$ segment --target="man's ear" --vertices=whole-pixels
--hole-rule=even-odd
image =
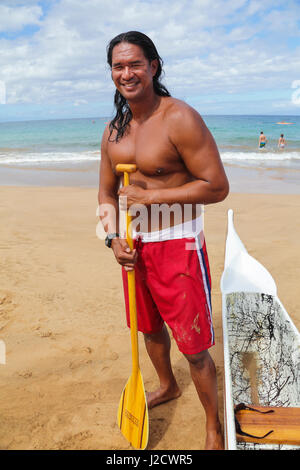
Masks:
[[[149,65],[151,65],[152,75],[154,77],[158,69],[158,61],[159,60],[156,59],[152,60],[151,64]]]

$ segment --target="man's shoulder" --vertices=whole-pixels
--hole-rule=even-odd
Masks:
[[[175,123],[176,121],[180,121],[182,123],[183,118],[188,120],[192,119],[192,120],[196,119],[199,120],[202,118],[197,110],[184,101],[177,98],[169,97],[165,99],[164,112],[164,118],[171,120]]]
[[[182,100],[171,97],[166,99],[164,113],[164,121],[170,124],[175,127],[180,126],[180,128],[184,127],[188,127],[192,125],[201,126],[203,125],[203,121],[198,111],[194,108]]]
[[[176,98],[170,97],[166,98],[165,99],[165,113],[171,116],[173,115],[176,117],[177,115],[182,116],[182,114],[191,115],[199,114],[195,109],[184,101]]]
[[[106,148],[109,139],[110,131],[110,127],[109,129],[110,123],[110,121],[106,126],[103,132],[101,142],[102,148]]]

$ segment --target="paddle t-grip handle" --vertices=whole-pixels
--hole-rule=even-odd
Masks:
[[[119,172],[125,173],[123,172],[131,173],[135,172],[137,168],[136,164],[117,164],[116,166],[116,170]]]
[[[117,164],[116,167],[117,172],[120,172],[124,174],[124,186],[128,186],[129,184],[129,173],[132,173],[136,171],[137,167],[135,164]]]

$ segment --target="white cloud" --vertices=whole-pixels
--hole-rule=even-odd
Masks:
[[[40,24],[40,18],[42,14],[42,10],[41,7],[33,5],[34,6],[23,6],[15,8],[8,6],[4,5],[0,5],[0,32],[18,31],[28,25],[36,25]]]
[[[72,104],[77,107],[78,106],[82,105],[83,104],[88,104],[88,101],[87,101],[83,99],[79,100],[77,100]]]
[[[165,82],[174,95],[191,97],[200,93],[233,93],[284,88],[289,88],[291,81],[299,78],[300,62],[299,48],[288,46],[286,40],[298,36],[297,22],[300,18],[300,9],[296,0],[230,0],[173,0],[113,0],[59,0],[50,2],[51,8],[43,15],[43,2],[15,0],[0,3],[0,31],[21,31],[27,25],[39,25],[39,30],[32,36],[20,35],[13,39],[0,39],[1,54],[0,61],[0,78],[6,85],[8,103],[56,103],[67,102],[80,104],[111,99],[113,91],[109,69],[106,63],[106,47],[109,40],[120,32],[137,29],[144,32],[152,38],[165,64]]]

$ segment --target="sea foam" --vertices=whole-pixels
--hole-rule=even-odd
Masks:
[[[253,161],[260,162],[276,161],[281,162],[296,160],[300,161],[300,152],[296,151],[280,151],[276,152],[276,151],[271,152],[263,150],[262,151],[258,150],[257,152],[221,152],[221,157],[222,161],[227,162],[249,162]]]
[[[20,152],[16,149],[12,151],[7,152],[0,149],[0,164],[12,165],[17,164],[17,165],[22,164],[26,165],[27,164],[41,164],[45,163],[49,164],[54,163],[76,163],[92,161],[99,161],[100,157],[100,151],[72,152]]]

